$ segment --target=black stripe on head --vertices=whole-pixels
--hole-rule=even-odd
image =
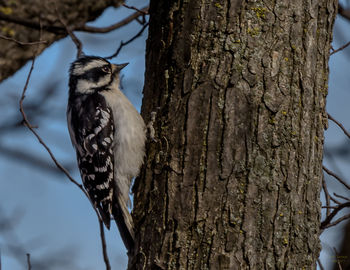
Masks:
[[[82,90],[94,90],[102,89],[111,84],[113,79],[112,74],[112,67],[110,63],[105,59],[101,57],[93,56],[83,56],[71,64],[70,71],[70,79],[69,81],[70,93],[73,94],[77,92],[82,93],[81,89]],[[91,82],[89,89],[82,89],[80,86],[77,90],[77,85],[80,80]]]
[[[105,58],[94,56],[83,56],[72,63],[70,69],[70,76],[79,76],[92,69],[97,68],[101,68],[104,66],[108,66],[110,69],[111,65]]]

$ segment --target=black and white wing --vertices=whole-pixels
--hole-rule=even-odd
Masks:
[[[80,103],[79,106],[70,106],[68,109],[68,117],[69,129],[72,141],[77,151],[77,158],[82,179],[85,188],[98,211],[107,228],[110,229],[110,222],[112,211],[113,195],[115,182],[114,181],[114,161],[113,146],[114,130],[113,113],[106,103],[104,97],[97,93],[95,94],[78,96],[71,102]]]

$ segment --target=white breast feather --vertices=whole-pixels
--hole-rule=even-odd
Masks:
[[[114,162],[115,176],[118,192],[124,199],[126,204],[129,202],[129,192],[132,178],[138,175],[140,167],[142,165],[145,153],[146,128],[143,119],[134,107],[121,91],[115,85],[110,87],[115,90],[104,91],[100,92],[106,99],[108,105],[112,108],[115,126],[114,145],[114,152],[115,158]]]

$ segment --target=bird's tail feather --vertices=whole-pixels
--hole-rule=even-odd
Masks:
[[[115,196],[114,204],[112,208],[112,213],[116,222],[117,225],[122,239],[129,253],[133,250],[134,244],[134,236],[133,223],[132,218],[129,212],[125,202],[120,196]]]
[[[98,212],[100,216],[100,217],[108,230],[110,229],[110,219],[111,219],[110,215],[110,211],[107,209],[105,209],[105,208],[98,205],[97,208]]]

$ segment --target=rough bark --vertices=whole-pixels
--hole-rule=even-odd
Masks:
[[[146,73],[142,113],[147,122],[152,111],[157,111],[155,127],[158,142],[148,143],[146,164],[134,188],[134,217],[137,240],[135,254],[130,258],[129,269],[312,269],[319,254],[320,194],[322,168],[323,132],[326,125],[325,100],[327,92],[328,62],[333,23],[337,4],[335,0],[312,1],[238,1],[181,0],[175,1],[151,0],[149,38],[147,44]]]
[[[67,35],[66,31],[62,30],[63,25],[58,18],[57,11],[69,27],[83,25],[87,22],[96,19],[108,6],[118,6],[123,0],[100,0],[96,1],[62,0],[63,1],[48,0],[44,1],[40,0],[20,0],[8,1],[0,0],[0,27],[2,35],[15,39],[21,42],[29,42],[38,41],[40,37],[40,29],[39,24],[42,24],[42,39],[48,42],[39,46],[39,53],[49,46],[55,41],[61,39]],[[5,40],[0,38],[0,82],[10,76],[26,63],[30,59],[33,57],[34,52],[38,47],[38,45],[27,45],[23,46],[11,41]]]

